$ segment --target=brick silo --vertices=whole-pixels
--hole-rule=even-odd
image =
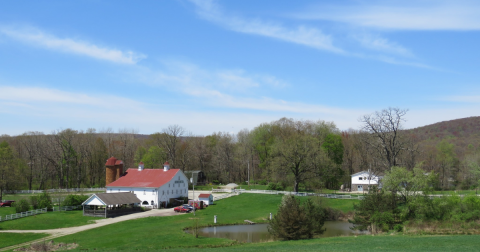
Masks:
[[[112,156],[112,157],[108,159],[105,165],[106,167],[106,185],[107,185],[115,181],[116,179],[117,170],[115,165],[117,160],[117,159]]]
[[[115,180],[116,180],[122,176],[123,174],[123,165],[124,165],[122,160],[116,160],[115,165],[116,169],[116,173]]]

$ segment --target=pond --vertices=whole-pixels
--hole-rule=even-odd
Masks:
[[[238,225],[224,226],[208,227],[199,229],[199,235],[206,237],[225,238],[249,243],[254,242],[261,242],[270,241],[274,240],[273,236],[269,233],[267,228],[269,224],[256,224],[254,225]],[[327,230],[319,237],[351,236],[350,235],[361,234],[364,232],[353,231],[349,228],[353,226],[351,223],[342,221],[326,221],[324,227]],[[191,230],[187,231],[187,232],[191,233]]]

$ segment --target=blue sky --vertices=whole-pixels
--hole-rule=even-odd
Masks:
[[[178,124],[194,135],[206,135],[219,131],[233,133],[284,117],[300,120],[333,120],[339,129],[358,128],[360,116],[389,107],[409,109],[404,127],[411,128],[446,120],[479,115],[480,103],[480,61],[480,2],[460,0],[372,1],[257,1],[250,0],[214,1],[189,0],[132,2],[131,1],[6,1],[0,10],[0,134],[18,135],[30,130],[48,132],[60,129],[134,129],[143,134],[158,132],[169,125]]]

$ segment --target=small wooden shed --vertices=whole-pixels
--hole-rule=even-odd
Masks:
[[[213,195],[211,194],[201,194],[198,196],[198,200],[201,201],[203,201],[206,206],[207,204],[207,206],[211,204],[213,204]]]
[[[85,202],[82,203],[83,207],[83,216],[106,217],[113,217],[128,214],[135,212],[141,211],[139,205],[141,202],[141,200],[137,198],[135,194],[127,192],[123,193],[100,193],[94,194],[88,198]]]

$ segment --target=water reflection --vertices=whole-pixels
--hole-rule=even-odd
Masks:
[[[273,236],[269,233],[267,228],[269,224],[257,224],[255,225],[240,225],[224,226],[220,226],[201,228],[199,231],[199,235],[206,237],[226,238],[242,242],[246,242],[250,243],[255,242],[262,242],[274,240]],[[349,228],[353,226],[353,225],[347,222],[339,221],[326,221],[324,227],[327,230],[320,236],[323,237],[348,236],[360,233],[357,231],[353,231]]]

